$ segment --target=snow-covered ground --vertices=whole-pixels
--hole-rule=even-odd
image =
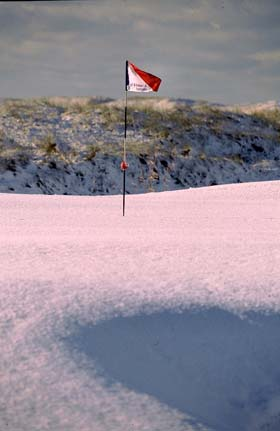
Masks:
[[[175,100],[156,98],[129,98],[128,109],[128,124],[126,148],[129,167],[126,178],[126,190],[131,194],[153,191],[166,191],[221,184],[280,180],[280,111],[278,102],[273,101],[257,105],[235,106],[225,107],[187,100]],[[120,173],[120,164],[123,157],[124,117],[124,100],[107,101],[94,98],[49,98],[43,99],[0,100],[0,192],[9,193],[83,195],[116,195],[122,193],[122,177]]]
[[[0,194],[0,320],[0,431],[200,431],[204,430],[229,431],[276,431],[280,429],[280,236],[279,229],[280,207],[280,183],[276,181],[127,196],[127,214],[122,218],[122,196],[59,196]]]

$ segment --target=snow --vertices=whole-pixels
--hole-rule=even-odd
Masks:
[[[61,196],[0,194],[0,268],[1,272],[0,291],[1,330],[0,335],[0,429],[4,431],[73,431],[214,430],[219,431],[280,430],[280,353],[279,332],[280,306],[279,283],[280,276],[279,181],[273,181],[127,196],[126,216],[122,217],[122,196]]]

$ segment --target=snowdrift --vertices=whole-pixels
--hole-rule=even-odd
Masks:
[[[0,337],[0,429],[12,431],[43,430],[126,430],[155,430],[277,431],[280,426],[280,338],[279,334],[280,310],[279,282],[280,276],[279,181],[223,186],[153,194],[127,196],[127,216],[122,218],[122,200],[120,196],[100,197],[17,195],[1,194],[0,199],[1,274],[0,291],[1,326]]]

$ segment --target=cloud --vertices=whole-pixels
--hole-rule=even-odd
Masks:
[[[262,0],[162,0],[158,1],[144,0],[92,0],[85,1],[2,2],[0,17],[0,88],[13,94],[19,91],[24,76],[26,91],[34,92],[41,88],[53,94],[61,88],[66,95],[79,95],[81,91],[119,97],[123,89],[123,63],[128,59],[164,78],[163,90],[166,95],[175,97],[184,96],[181,91],[196,92],[202,87],[205,94],[202,98],[207,99],[207,94],[223,93],[227,103],[231,97],[238,97],[238,91],[231,92],[227,85],[229,72],[235,72],[231,79],[238,86],[241,79],[249,73],[252,78],[261,75],[274,76],[279,65],[279,1],[267,0],[264,8]],[[13,71],[14,83],[7,81],[8,71]],[[44,86],[39,85],[43,75]],[[183,81],[188,78],[187,88]],[[271,91],[272,85],[266,87]]]
[[[280,61],[280,50],[273,50],[271,51],[255,52],[255,53],[250,55],[249,58],[251,58],[251,59],[261,63],[279,63]]]
[[[243,10],[250,14],[263,17],[265,16],[279,14],[280,10],[280,5],[278,0],[270,0],[265,2],[261,0],[242,0],[241,2],[241,6]]]

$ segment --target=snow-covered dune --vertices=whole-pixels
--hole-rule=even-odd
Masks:
[[[258,181],[280,180],[280,113],[278,101],[258,105],[226,107],[188,100],[175,100],[156,98],[128,98],[128,124],[126,150],[129,167],[126,177],[126,190],[129,195],[154,191],[168,191],[207,186]],[[96,98],[56,98],[5,100],[0,103],[0,193],[80,195],[119,195],[122,191],[122,179],[120,164],[123,157],[124,117],[124,100],[109,101]]]
[[[0,194],[0,201],[0,316],[0,431],[111,431],[181,431],[192,430],[241,431],[280,430],[280,285],[280,237],[279,228],[280,206],[280,183],[276,181],[127,196],[127,214],[122,218],[121,196],[59,196]]]

